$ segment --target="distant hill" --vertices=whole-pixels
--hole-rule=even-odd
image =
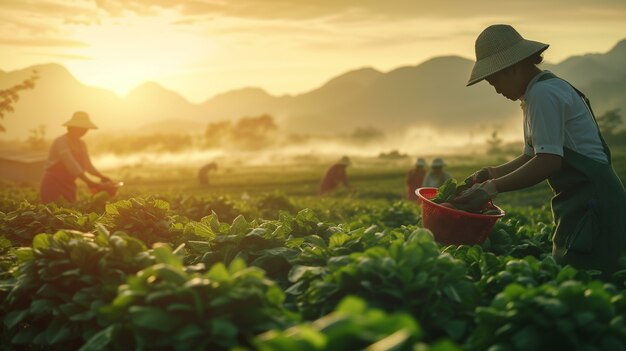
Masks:
[[[490,86],[483,83],[470,88],[464,87],[472,67],[472,60],[454,56],[434,58],[418,65],[401,67],[387,72],[381,72],[371,68],[362,68],[347,72],[308,92],[296,95],[272,96],[262,89],[251,87],[226,92],[215,96],[200,104],[191,103],[177,93],[152,82],[143,83],[125,97],[121,97],[108,90],[85,85],[77,80],[62,66],[55,64],[38,65],[10,72],[0,71],[0,89],[9,87],[29,77],[33,69],[38,70],[41,77],[33,90],[23,92],[13,114],[8,114],[2,122],[8,131],[1,138],[25,137],[29,130],[41,124],[48,125],[48,137],[62,132],[60,125],[76,110],[86,110],[103,130],[166,132],[196,130],[210,122],[223,119],[234,120],[244,116],[256,116],[266,113],[273,115],[283,130],[290,132],[322,134],[346,133],[360,127],[374,127],[384,131],[404,130],[410,127],[431,127],[449,131],[461,131],[481,127],[490,128],[520,120],[519,105],[495,94]],[[626,116],[626,39],[606,53],[597,53],[571,57],[557,64],[544,64],[544,69],[549,69],[573,83],[590,97],[597,115],[618,107]],[[181,121],[178,125],[171,121]]]
[[[618,43],[609,51],[603,54],[596,53],[570,57],[556,65],[546,65],[546,68],[553,70],[576,85],[583,86],[587,86],[596,81],[619,80],[626,79],[626,38]]]

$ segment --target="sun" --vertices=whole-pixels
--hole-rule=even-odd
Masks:
[[[123,96],[138,85],[146,81],[154,81],[185,73],[191,63],[199,57],[209,58],[215,47],[203,36],[184,26],[174,24],[176,19],[175,14],[165,12],[158,16],[139,16],[131,14],[122,18],[104,20],[101,24],[76,29],[75,38],[89,45],[81,49],[80,54],[90,58],[89,60],[73,61],[67,64],[70,69],[82,81],[89,84],[108,88]]]

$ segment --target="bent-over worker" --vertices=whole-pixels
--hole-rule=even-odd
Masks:
[[[329,168],[326,172],[320,183],[319,192],[320,195],[324,194],[336,188],[341,184],[342,184],[348,188],[352,188],[350,184],[347,177],[346,168],[351,165],[351,161],[349,157],[343,156],[340,160]]]
[[[69,202],[74,202],[76,198],[76,178],[81,179],[89,188],[98,188],[99,184],[87,177],[86,173],[99,177],[102,182],[110,182],[109,178],[100,173],[92,164],[88,153],[86,143],[81,139],[89,129],[97,129],[96,125],[92,123],[87,113],[78,111],[73,114],[70,120],[63,124],[67,129],[67,133],[54,139],[50,149],[41,184],[40,195],[42,203],[48,203],[63,198]]]
[[[547,179],[554,193],[551,203],[555,226],[552,254],[558,262],[583,269],[596,269],[602,271],[605,277],[618,268],[619,257],[626,253],[626,191],[611,165],[611,153],[600,132],[588,99],[569,83],[550,72],[541,70],[537,65],[542,62],[542,53],[550,45],[525,39],[510,25],[494,25],[485,29],[476,40],[476,61],[467,86],[486,80],[497,92],[512,101],[520,101],[523,114],[524,148],[520,156],[502,165],[483,168],[467,178],[466,183],[474,185],[455,200],[454,204],[471,208],[494,198],[500,193],[526,188]]]

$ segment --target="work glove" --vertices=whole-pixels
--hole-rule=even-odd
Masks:
[[[477,183],[473,185],[468,189],[463,191],[455,198],[451,202],[456,208],[462,210],[470,212],[478,212],[484,208],[487,204],[497,196],[498,192],[494,180],[488,180],[482,183]]]
[[[493,178],[489,171],[489,169],[485,167],[474,173],[465,179],[464,183],[467,185],[472,185],[478,183],[482,183],[492,178]]]

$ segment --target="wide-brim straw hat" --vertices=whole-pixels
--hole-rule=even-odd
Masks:
[[[524,39],[511,25],[498,24],[487,27],[477,38],[475,45],[476,61],[472,70],[467,86],[475,84],[491,75],[520,62],[529,57],[542,52],[550,46],[544,43]]]
[[[425,159],[423,158],[418,158],[416,161],[415,165],[418,167],[426,167],[427,164]]]
[[[442,158],[436,158],[432,161],[431,166],[432,167],[442,167],[446,165]]]
[[[337,163],[345,166],[349,166],[351,165],[351,161],[349,157],[345,156],[343,156]]]
[[[63,126],[70,127],[74,127],[88,129],[99,129],[90,119],[89,115],[85,112],[81,111],[76,111],[73,115],[70,120],[64,123]]]

